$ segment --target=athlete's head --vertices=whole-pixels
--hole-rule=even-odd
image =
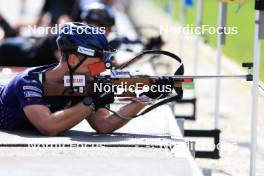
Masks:
[[[87,73],[92,76],[97,75],[106,70],[105,63],[110,62],[110,50],[108,42],[103,32],[97,27],[90,25],[82,23],[67,23],[62,27],[58,38],[57,39],[57,44],[60,51],[62,55],[61,62],[67,62],[70,72],[83,73]]]
[[[84,8],[81,14],[81,18],[85,23],[96,25],[94,26],[104,27],[106,32],[106,36],[110,31],[111,33],[111,29],[115,24],[115,15],[113,9],[109,6],[99,2],[94,2],[90,4],[89,4],[85,7]]]

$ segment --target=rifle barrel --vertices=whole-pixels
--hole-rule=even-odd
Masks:
[[[216,78],[226,79],[232,78],[242,79],[246,78],[251,75],[250,74],[247,74],[243,75],[177,75],[173,76],[169,75],[162,75],[162,77],[170,77],[174,79],[218,79]],[[137,75],[135,76],[131,76],[131,78],[143,78],[147,76],[148,75]],[[161,76],[159,76],[149,76],[149,78],[157,78]]]

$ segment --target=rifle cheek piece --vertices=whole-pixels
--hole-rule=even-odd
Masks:
[[[89,69],[91,76],[96,76],[105,71],[106,69],[105,63],[103,61],[99,61],[99,62],[92,64],[87,65],[88,70]]]

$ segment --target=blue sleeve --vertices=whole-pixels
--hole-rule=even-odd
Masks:
[[[18,98],[18,100],[22,108],[29,105],[47,105],[47,103],[44,98],[43,89],[43,85],[42,87],[41,83],[36,80],[32,79],[27,79],[23,78],[19,80],[18,79],[16,86],[16,94]]]

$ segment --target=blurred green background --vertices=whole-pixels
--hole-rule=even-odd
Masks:
[[[239,4],[235,3],[229,3],[228,6],[227,22],[227,26],[232,27],[238,27],[238,35],[227,35],[226,43],[223,47],[224,54],[231,58],[235,61],[240,64],[246,61],[253,61],[254,29],[254,20],[255,16],[254,5],[254,0],[249,0],[242,4],[239,8]],[[217,27],[218,21],[218,0],[204,0],[203,19],[203,24],[206,25]],[[169,8],[173,10],[173,15],[174,19],[178,21],[180,12],[179,13],[181,0],[154,0],[155,5],[161,10],[167,11],[168,7],[168,3],[173,6],[169,6]],[[197,0],[193,0],[194,3],[192,7],[187,7],[185,11],[185,25],[190,24],[195,24]],[[261,45],[261,56],[260,77],[263,82],[264,80],[264,46],[262,40]],[[208,39],[209,43],[212,47],[216,48],[217,44],[217,34],[212,35],[210,34],[206,34],[206,38]]]

